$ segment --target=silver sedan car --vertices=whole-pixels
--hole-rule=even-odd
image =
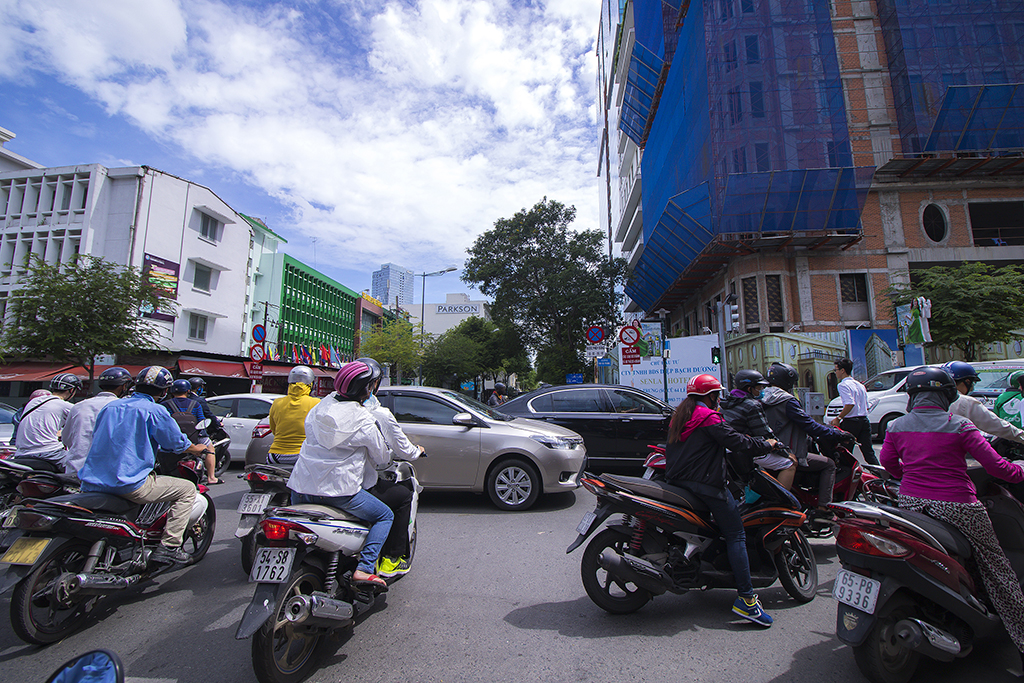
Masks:
[[[425,448],[428,456],[415,461],[419,483],[427,490],[485,492],[500,510],[527,510],[535,504],[541,494],[573,490],[579,486],[578,479],[586,461],[586,451],[582,437],[568,429],[539,421],[508,416],[458,392],[435,387],[385,387],[377,393],[381,403],[392,411],[411,441]],[[272,440],[268,425],[260,424],[246,454],[246,465],[264,461]]]

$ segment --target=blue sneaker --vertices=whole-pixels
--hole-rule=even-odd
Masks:
[[[737,597],[732,608],[733,613],[759,625],[766,627],[770,627],[774,620],[763,609],[756,595],[750,598],[746,598],[741,596]]]

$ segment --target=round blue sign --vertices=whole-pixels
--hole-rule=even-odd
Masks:
[[[600,342],[604,339],[604,332],[602,328],[598,326],[593,326],[588,329],[586,334],[588,341],[592,344],[596,344]]]
[[[266,338],[266,331],[265,327],[261,324],[253,325],[252,332],[252,339],[258,343],[262,343]]]

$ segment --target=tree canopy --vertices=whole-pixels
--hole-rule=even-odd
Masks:
[[[141,276],[138,270],[84,255],[64,264],[50,264],[33,254],[26,264],[26,272],[21,281],[22,287],[13,292],[8,304],[8,318],[0,336],[4,354],[28,357],[49,357],[57,361],[79,365],[89,370],[90,380],[94,373],[94,357],[101,354],[127,354],[160,347],[162,331],[152,320],[141,316],[140,310],[172,310],[173,302],[162,295]]]
[[[394,366],[393,383],[400,384],[404,373],[414,372],[420,361],[420,335],[414,333],[413,325],[406,320],[385,320],[380,324],[375,326],[368,332],[361,332],[358,354],[362,357],[371,357],[381,364]]]
[[[423,359],[423,371],[426,384],[442,386],[445,381],[459,383],[480,376],[488,376],[496,380],[505,378],[509,375],[529,372],[530,366],[527,351],[518,337],[516,330],[510,326],[499,328],[493,322],[477,317],[471,317],[429,342],[425,347]]]
[[[895,318],[895,307],[910,303],[912,299],[922,296],[931,300],[930,329],[934,345],[951,345],[959,349],[966,361],[976,361],[979,347],[995,342],[1011,340],[1011,331],[1024,328],[1024,274],[1016,265],[999,268],[980,262],[965,262],[958,267],[937,266],[926,269],[913,271],[911,284],[895,284],[884,290],[892,304]]]
[[[537,353],[539,378],[562,384],[567,373],[582,371],[586,327],[592,324],[617,321],[621,296],[617,292],[625,280],[626,264],[622,258],[610,259],[603,251],[605,237],[600,230],[575,231],[568,228],[575,218],[575,208],[544,198],[531,209],[523,209],[510,218],[497,219],[492,229],[482,234],[467,251],[470,257],[465,263],[462,280],[495,299],[491,309],[492,316],[500,329],[511,328],[522,342]]]

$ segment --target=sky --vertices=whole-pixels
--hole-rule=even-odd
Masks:
[[[577,208],[576,229],[599,229],[597,172],[599,147],[595,94],[595,40],[600,17],[600,0],[291,0],[64,0],[54,3],[0,0],[0,126],[18,135],[4,147],[45,166],[97,163],[112,167],[144,164],[207,186],[239,212],[259,217],[289,242],[281,249],[356,291],[371,287],[371,272],[390,261],[422,273],[456,266],[460,271],[426,279],[427,302],[442,302],[446,291],[482,296],[458,279],[469,246],[498,219],[529,208],[545,197]]]

